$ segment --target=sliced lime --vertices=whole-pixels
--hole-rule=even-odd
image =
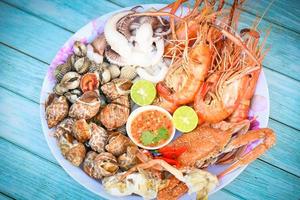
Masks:
[[[156,96],[156,90],[155,86],[152,82],[145,80],[137,80],[139,81],[135,82],[131,88],[131,97],[134,102],[139,105],[142,106],[148,105],[152,103]]]
[[[174,124],[176,129],[184,133],[189,132],[195,129],[198,123],[198,117],[194,109],[188,106],[182,106],[178,108],[177,108],[173,115]]]

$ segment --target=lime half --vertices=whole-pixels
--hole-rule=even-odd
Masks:
[[[173,115],[174,124],[176,129],[184,133],[189,132],[195,129],[198,123],[198,117],[194,109],[188,106],[182,106],[178,108],[177,108]]]
[[[135,82],[131,88],[131,97],[134,102],[139,105],[142,106],[148,105],[152,103],[156,96],[156,90],[155,86],[152,82],[145,80],[137,80],[139,81]]]

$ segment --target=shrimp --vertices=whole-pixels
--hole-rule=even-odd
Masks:
[[[168,88],[164,82],[159,82],[156,87],[159,95],[168,101],[175,104],[180,105],[189,103],[193,101],[195,96],[197,92],[201,86],[207,74],[210,67],[211,61],[211,52],[209,46],[202,43],[198,43],[194,48],[193,46],[188,54],[187,60],[183,58],[180,62],[176,62],[175,65],[184,68],[187,74],[188,78],[186,82],[179,90],[174,92],[169,88]]]

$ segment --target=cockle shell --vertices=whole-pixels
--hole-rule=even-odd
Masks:
[[[121,68],[120,77],[121,78],[127,79],[129,80],[133,80],[137,75],[136,68],[133,66],[127,65],[129,66],[125,66]]]
[[[105,146],[107,142],[108,136],[108,135],[107,131],[103,128],[99,126],[94,123],[90,123],[91,131],[91,137],[89,141],[89,144],[92,149],[97,152],[100,153],[105,151]]]
[[[79,41],[75,41],[74,45],[73,46],[73,51],[76,56],[80,56],[81,57],[85,56],[87,52],[87,48],[86,47],[83,43]]]
[[[89,60],[93,61],[98,64],[102,63],[103,61],[103,56],[96,52],[95,53],[94,47],[90,44],[88,44],[87,47],[87,56],[89,59]]]
[[[108,67],[108,68],[110,72],[112,80],[113,79],[114,79],[118,77],[119,77],[121,72],[119,67],[116,65],[113,64]]]
[[[83,75],[80,82],[80,87],[83,92],[97,90],[99,86],[99,77],[98,73],[87,73]]]
[[[92,47],[93,46],[96,52],[103,56],[104,55],[104,51],[107,45],[107,43],[105,39],[104,33],[100,34],[92,43]]]
[[[82,94],[82,92],[78,89],[73,89],[75,90],[71,90],[65,93],[64,95],[71,103],[75,103],[75,102]]]
[[[94,171],[93,176],[96,177],[105,177],[114,175],[118,170],[119,168],[117,163],[117,159],[111,153],[105,152],[103,152],[101,153],[95,157],[94,162]]]
[[[103,125],[109,130],[113,130],[118,128],[126,124],[128,118],[130,113],[130,109],[128,107],[121,105],[113,103],[106,105],[100,112],[100,120]]]
[[[107,96],[105,97],[111,98],[109,99],[113,100],[123,95],[129,94],[130,93],[130,89],[133,83],[129,80],[128,79],[124,79],[118,78],[119,79],[115,79],[110,82],[105,84],[102,86],[101,87],[102,92]]]
[[[138,149],[136,146],[128,146],[126,151],[127,152],[118,157],[118,163],[120,167],[124,170],[127,170],[131,168],[137,164],[137,158],[136,156]]]
[[[91,129],[89,125],[86,121],[85,119],[79,119],[81,120],[76,120],[73,125],[72,129],[74,137],[80,142],[83,143],[88,140],[90,139],[91,135]]]
[[[82,96],[77,99],[75,103],[71,106],[69,114],[69,116],[78,119],[90,119],[95,116],[98,112],[100,107],[100,102],[101,104],[98,94],[94,91],[87,91],[89,92],[85,92]]]
[[[54,135],[57,139],[58,138],[65,133],[67,133],[71,134],[74,121],[72,118],[67,118],[65,119],[61,122],[60,122],[56,128],[55,133],[54,131]]]
[[[70,71],[71,71],[72,67],[71,58],[71,56],[69,56],[66,63],[61,64],[57,66],[54,72],[54,74],[58,82],[60,82],[65,74]]]
[[[128,146],[132,144],[131,143],[128,137],[124,136],[122,133],[118,132],[111,132],[108,139],[108,143],[105,147],[106,150],[111,153],[115,156],[119,156],[126,152]]]
[[[87,58],[89,57],[82,57],[75,61],[74,66],[75,70],[80,74],[86,73],[88,70],[91,64],[91,61]]]
[[[54,89],[55,93],[59,95],[63,95],[64,93],[68,91],[79,87],[81,75],[75,72],[69,72],[65,74],[59,84],[56,85]]]
[[[68,115],[69,107],[66,97],[62,96],[58,97],[57,96],[49,95],[48,99],[46,103],[46,118],[49,129],[55,126],[60,122]]]
[[[83,144],[76,141],[71,134],[67,133],[65,133],[59,137],[58,144],[60,148],[62,155],[74,165],[77,166],[79,166],[82,162],[85,156],[86,152],[86,150]]]
[[[106,66],[101,73],[101,84],[104,84],[110,81],[111,79],[111,75],[110,71]]]

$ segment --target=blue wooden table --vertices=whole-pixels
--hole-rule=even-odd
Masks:
[[[44,138],[41,127],[39,112],[39,95],[45,73],[49,64],[58,50],[71,35],[91,20],[105,13],[124,7],[145,3],[169,3],[165,0],[108,0],[73,1],[69,0],[0,0],[0,144],[0,199],[102,199],[84,188],[70,177],[59,165],[51,154]],[[300,199],[300,55],[300,0],[276,0],[259,25],[262,30],[273,27],[267,43],[271,45],[271,50],[263,63],[269,87],[271,106],[269,126],[277,132],[277,145],[272,149],[254,162],[235,180],[225,188],[210,197],[213,199]],[[256,15],[260,16],[269,4],[267,0],[247,1],[242,16],[242,22],[249,23]]]

